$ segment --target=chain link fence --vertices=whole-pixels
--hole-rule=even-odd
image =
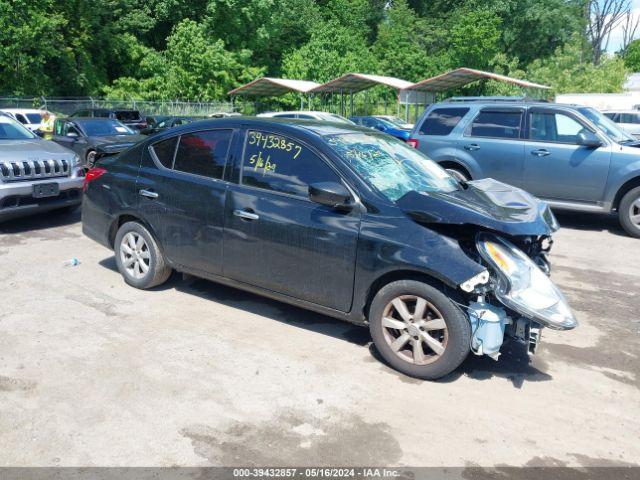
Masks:
[[[124,109],[132,109],[139,110],[143,116],[152,115],[172,115],[205,117],[214,113],[234,111],[234,105],[230,102],[206,102],[184,101],[156,101],[134,100],[121,101],[90,97],[72,98],[30,97],[0,97],[0,108],[31,108],[44,109],[50,111],[58,116],[70,115],[78,110],[93,108]]]

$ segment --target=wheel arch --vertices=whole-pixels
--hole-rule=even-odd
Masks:
[[[469,179],[474,179],[471,173],[467,167],[461,163],[457,161],[451,160],[444,160],[439,162],[440,166],[446,169],[453,169],[462,171]]]
[[[142,217],[129,213],[123,213],[116,217],[109,227],[108,234],[108,240],[109,244],[112,249],[115,247],[115,239],[117,232],[121,226],[125,223],[132,221],[138,222],[146,228],[153,237],[157,244],[162,251],[162,246],[159,241],[158,237],[156,233],[149,223],[145,221]]]
[[[363,308],[363,314],[365,319],[367,319],[372,302],[378,292],[387,285],[396,281],[405,280],[413,280],[423,282],[439,290],[450,298],[457,302],[464,301],[460,292],[448,285],[430,273],[422,271],[406,269],[400,269],[387,272],[381,275],[374,280],[367,291],[366,299]]]
[[[612,205],[612,210],[617,210],[623,197],[627,193],[631,190],[637,187],[640,187],[640,176],[632,178],[627,181],[619,187],[614,198]]]

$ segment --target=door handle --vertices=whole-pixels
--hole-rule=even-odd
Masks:
[[[471,151],[479,150],[480,148],[481,147],[477,144],[468,144],[464,146],[465,151],[466,150]]]
[[[259,219],[259,215],[256,214],[251,211],[243,210],[233,210],[233,215],[241,218],[247,220],[255,220]]]
[[[532,155],[540,157],[550,155],[550,153],[548,150],[544,149],[536,149],[538,150],[533,150],[531,153]]]
[[[159,197],[158,193],[149,190],[143,189],[139,190],[139,192],[140,195],[151,199],[155,199]]]

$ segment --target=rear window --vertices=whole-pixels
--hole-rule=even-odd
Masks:
[[[179,137],[173,137],[154,144],[153,144],[152,148],[155,155],[159,162],[166,168],[171,169],[173,166],[173,161],[177,143]]]
[[[640,117],[638,114],[632,113],[620,113],[618,123],[635,124],[639,124],[640,122]]]
[[[139,112],[134,110],[135,111],[117,111],[116,114],[116,118],[121,121],[136,121],[141,120],[141,116]]]
[[[518,139],[520,136],[520,131],[522,111],[508,111],[486,110],[479,113],[473,121],[471,128],[470,135],[476,137],[502,138],[509,139]]]
[[[180,171],[197,175],[218,179],[222,178],[232,135],[232,130],[213,130],[181,135],[180,142],[176,154],[173,168]]]
[[[438,108],[429,113],[428,117],[425,119],[420,128],[419,133],[423,135],[432,135],[445,136],[450,134],[460,121],[468,112],[470,108]]]

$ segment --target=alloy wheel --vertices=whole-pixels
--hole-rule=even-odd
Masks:
[[[448,341],[448,331],[447,326],[442,316],[435,306],[423,298],[413,295],[404,295],[395,298],[385,306],[382,321],[383,332],[385,340],[393,352],[403,360],[416,365],[426,365],[437,361],[445,352]]]
[[[629,207],[629,218],[632,224],[640,229],[640,196],[633,201]]]
[[[122,265],[127,273],[131,278],[138,279],[143,278],[149,270],[150,266],[150,254],[148,246],[143,237],[138,233],[133,231],[126,234],[122,239],[120,246],[120,257]]]

